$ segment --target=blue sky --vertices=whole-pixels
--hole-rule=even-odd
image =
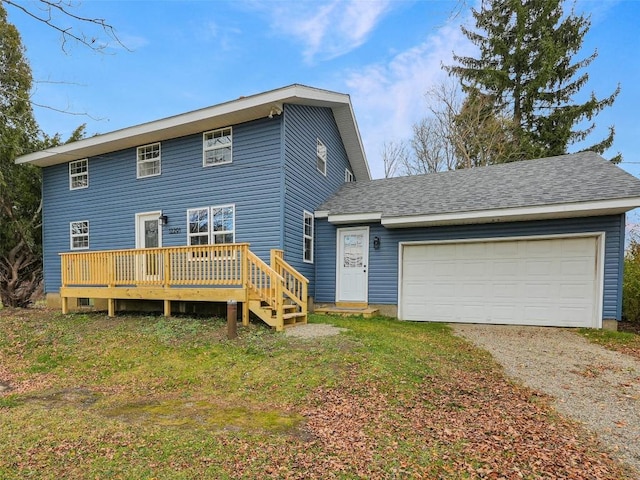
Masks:
[[[63,52],[59,34],[8,6],[9,19],[20,31],[35,78],[34,102],[53,108],[86,115],[61,114],[47,108],[36,108],[36,115],[42,129],[49,134],[59,133],[66,137],[81,123],[86,123],[88,135],[107,132],[291,84],[298,83],[350,94],[373,177],[383,176],[380,154],[383,141],[410,138],[412,125],[426,114],[424,93],[447,78],[440,65],[451,63],[451,53],[468,54],[474,51],[459,30],[460,23],[470,24],[469,9],[462,0],[418,1],[268,1],[238,0],[234,1],[83,1],[72,10],[78,15],[103,18],[113,25],[128,51],[113,44],[102,55],[79,45],[69,44]],[[625,169],[640,177],[640,124],[637,111],[640,107],[640,1],[578,0],[576,10],[591,15],[592,25],[585,39],[583,57],[597,48],[599,56],[588,69],[590,80],[582,96],[594,91],[599,98],[611,93],[619,83],[623,89],[615,104],[597,117],[598,130],[590,139],[599,141],[612,123],[616,128],[616,140],[609,156],[621,151]]]

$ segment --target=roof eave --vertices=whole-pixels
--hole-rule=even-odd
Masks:
[[[271,116],[273,106],[281,108],[283,104],[300,104],[331,108],[343,141],[351,165],[357,180],[370,180],[370,174],[349,95],[300,85],[292,85],[283,88],[246,97],[190,112],[91,137],[67,144],[22,156],[15,160],[17,164],[30,163],[41,167],[45,167],[80,159],[96,156],[163,140],[180,137]]]
[[[387,228],[405,228],[435,226],[473,224],[496,223],[505,222],[593,216],[621,214],[634,208],[640,207],[640,196],[620,199],[598,200],[583,202],[525,207],[507,208],[477,211],[422,215],[390,216],[383,216],[380,223]]]

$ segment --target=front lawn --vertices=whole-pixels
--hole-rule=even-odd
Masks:
[[[445,325],[401,322],[385,318],[357,319],[311,316],[311,322],[323,322],[350,329],[336,336],[306,340],[290,338],[258,324],[239,329],[239,339],[228,342],[224,320],[127,316],[110,319],[103,314],[77,314],[65,316],[48,310],[16,310],[4,308],[0,314],[0,479],[81,479],[366,478],[625,478],[628,473],[602,453],[584,431],[555,414],[544,397],[508,381],[488,355],[453,335]]]

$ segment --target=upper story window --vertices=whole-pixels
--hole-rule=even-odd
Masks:
[[[319,172],[326,176],[327,174],[327,151],[326,147],[320,139],[317,139],[317,168]]]
[[[354,181],[354,176],[352,172],[347,168],[346,170],[345,168],[345,183],[349,183]]]
[[[137,148],[137,178],[142,178],[152,176],[156,176],[161,174],[161,147],[160,142],[144,146],[142,146]]]
[[[188,245],[201,245],[231,243],[235,242],[235,205],[224,205],[204,208],[191,209],[187,211],[188,231]]]
[[[309,263],[313,263],[313,247],[314,249],[313,241],[314,217],[312,213],[305,211],[303,213],[303,261]]]
[[[87,188],[89,180],[88,167],[88,158],[80,160],[69,162],[69,186],[70,190],[80,189]]]
[[[70,223],[70,246],[71,250],[89,249],[89,221],[76,221]]]
[[[230,127],[220,129],[203,133],[203,166],[209,166],[230,163],[232,162],[232,128]]]

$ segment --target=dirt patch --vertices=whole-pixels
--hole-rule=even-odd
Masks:
[[[294,338],[305,339],[322,338],[320,337],[334,336],[344,331],[348,331],[348,329],[338,327],[328,324],[307,324],[303,325],[299,325],[285,330],[285,336]]]
[[[73,406],[83,408],[89,407],[101,398],[101,394],[85,388],[68,388],[60,390],[49,391],[41,394],[24,397],[23,401],[26,402],[40,405],[46,408],[58,408],[64,406]]]

